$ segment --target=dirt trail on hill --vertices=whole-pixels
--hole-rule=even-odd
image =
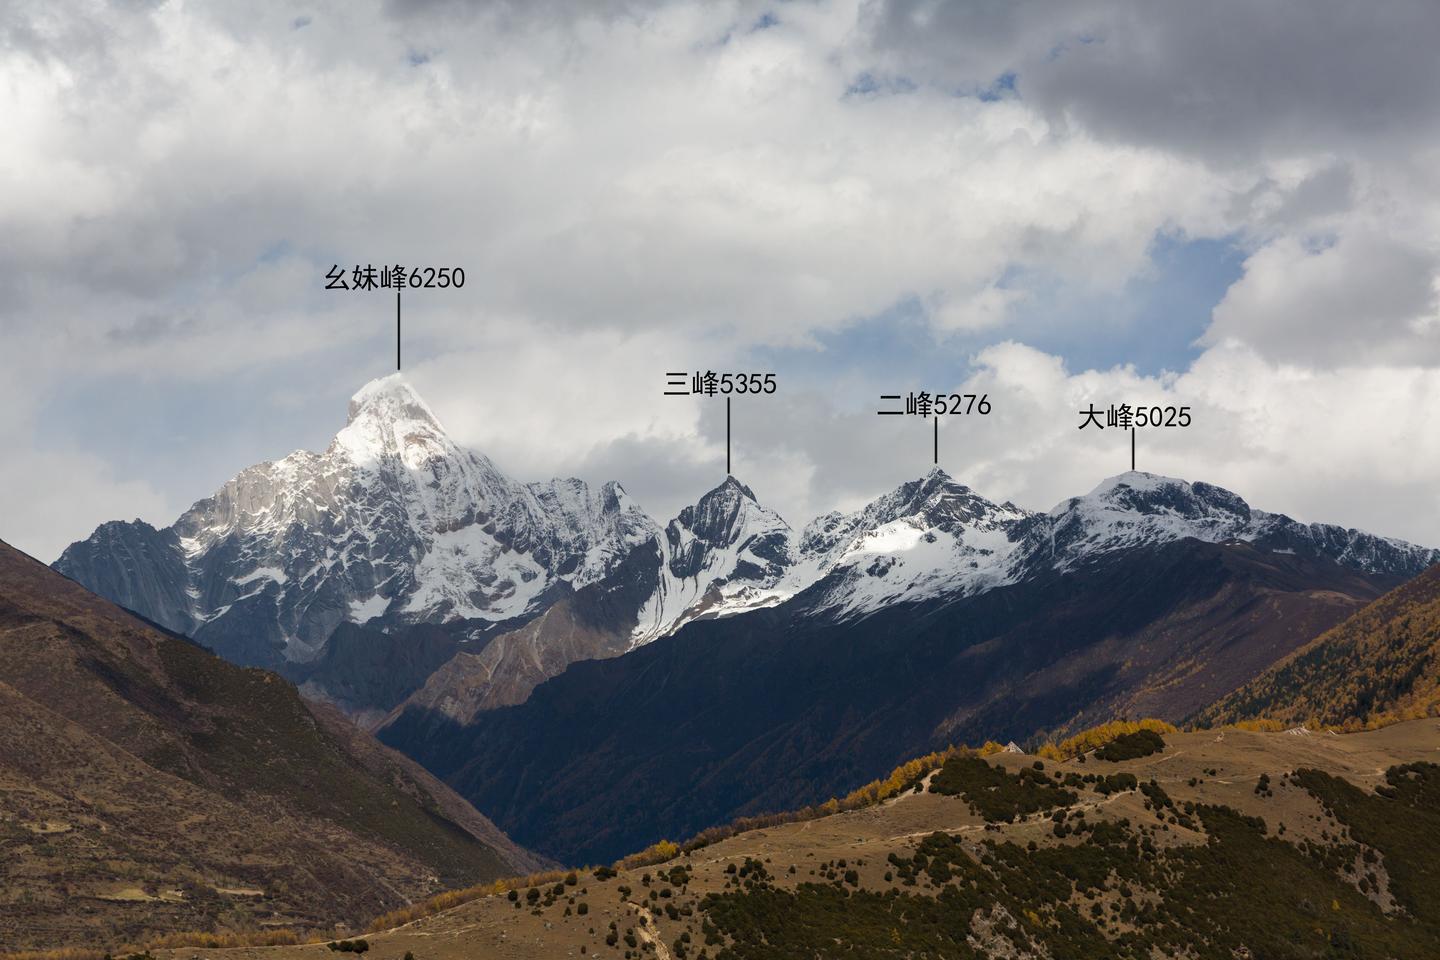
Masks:
[[[636,927],[636,934],[640,940],[650,945],[654,950],[657,960],[672,960],[672,956],[668,948],[655,932],[656,926],[655,918],[648,908],[640,904],[631,901],[631,905],[635,906],[639,914],[641,922]]]

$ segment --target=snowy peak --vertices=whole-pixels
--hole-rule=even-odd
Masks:
[[[1027,533],[1028,566],[1048,565],[1063,570],[1094,557],[1121,550],[1191,538],[1207,542],[1241,541],[1282,554],[1305,551],[1365,572],[1409,576],[1440,559],[1440,552],[1334,525],[1299,523],[1286,516],[1253,509],[1244,499],[1229,490],[1203,482],[1192,482],[1140,472],[1129,472],[1107,479],[1085,496],[1070,499],[1057,506]]]
[[[655,592],[640,614],[635,632],[636,643],[655,638],[698,616],[721,616],[784,599],[772,589],[793,566],[796,556],[791,528],[778,514],[759,503],[752,489],[730,475],[720,485],[703,495],[695,505],[685,507],[667,526],[661,549],[661,576]]]
[[[1189,537],[1214,543],[1229,540],[1250,540],[1249,532],[1257,513],[1243,500],[1220,486],[1197,484],[1165,476],[1134,471],[1111,477],[1082,497],[1072,497],[1049,512],[1032,536],[1031,562],[1066,569],[1088,558],[1144,545],[1160,544]]]
[[[638,546],[661,537],[661,531],[615,483],[594,491],[579,479],[525,485],[509,479],[486,458],[453,442],[421,396],[398,373],[367,383],[349,400],[347,422],[323,453],[301,451],[244,469],[212,496],[194,504],[168,531],[175,545],[164,567],[149,565],[166,586],[147,589],[161,600],[140,609],[160,622],[180,624],[202,642],[237,645],[221,652],[240,662],[264,665],[315,658],[339,622],[382,618],[386,624],[470,619],[494,622],[531,616],[547,605],[562,581],[575,589],[604,578]],[[116,574],[96,571],[94,581],[116,580]],[[139,592],[121,582],[123,598]]]
[[[1225,489],[1203,482],[1190,483],[1183,480],[1136,471],[1131,471],[1107,479],[1083,497],[1073,498],[1050,512],[1054,515],[1080,504],[1102,505],[1105,509],[1147,516],[1172,516],[1190,521],[1249,522],[1252,511],[1248,504],[1239,496]]]
[[[712,549],[749,545],[757,540],[782,538],[788,541],[790,528],[777,514],[759,504],[750,488],[730,476],[720,485],[703,495],[695,505],[685,507],[667,529],[667,535],[676,549],[692,544]]]
[[[996,504],[936,467],[922,477],[902,484],[893,491],[878,498],[861,510],[851,514],[832,513],[819,518],[807,526],[801,537],[800,550],[806,558],[823,557],[831,564],[839,562],[846,555],[866,549],[866,544],[885,539],[889,533],[902,528],[922,532],[939,530],[955,533],[967,528],[992,530],[1029,515],[1010,503]]]
[[[1192,484],[1182,480],[1133,471],[1107,479],[1088,494],[1065,501],[1050,511],[1045,533],[1062,567],[1080,557],[1148,543],[1159,543],[1189,537],[1214,542],[1243,537],[1257,515],[1242,498],[1222,488],[1202,482]]]
[[[889,498],[883,498],[883,512],[889,514],[886,520],[909,518],[923,522],[928,526],[946,527],[965,524],[988,523],[997,517],[1019,512],[1012,504],[996,505],[936,467],[921,479],[901,485]]]
[[[1020,524],[1032,516],[1011,504],[996,504],[937,468],[916,480],[908,481],[853,514],[830,514],[809,524],[800,540],[801,559],[788,582],[798,590],[818,581],[816,606],[845,616],[863,614],[899,601],[919,600],[944,594],[966,595],[988,589],[1009,580],[1011,559],[1018,545]]]
[[[363,417],[373,417],[385,420],[407,420],[428,421],[438,428],[439,424],[433,412],[411,385],[398,372],[387,376],[370,381],[352,396],[349,402],[347,422],[352,423]]]
[[[440,483],[454,487],[477,484],[485,496],[504,497],[512,495],[512,484],[500,475],[487,458],[461,448],[452,441],[431,409],[413,388],[397,373],[370,382],[350,399],[346,426],[337,434],[327,453],[343,457],[362,467],[430,473]]]

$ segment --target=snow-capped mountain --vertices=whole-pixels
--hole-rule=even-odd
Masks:
[[[1064,571],[1101,554],[1188,538],[1211,542],[1241,541],[1281,554],[1305,551],[1325,556],[1340,565],[1369,574],[1413,576],[1440,559],[1440,551],[1335,525],[1297,522],[1289,517],[1251,508],[1241,497],[1225,489],[1203,482],[1192,483],[1142,472],[1129,472],[1106,480],[1085,496],[1067,499],[1026,529],[1022,568],[1052,567]]]
[[[505,621],[533,614],[562,583],[572,590],[604,578],[635,548],[658,537],[656,525],[612,482],[595,491],[577,479],[522,485],[507,478],[483,455],[461,448],[449,438],[428,406],[398,374],[369,383],[351,399],[347,424],[322,454],[302,451],[245,469],[213,496],[195,504],[167,530],[157,532],[143,524],[108,524],[89,540],[66,549],[55,568],[157,621],[244,660],[263,664],[313,659],[339,622],[385,618],[388,622]]]
[[[367,384],[350,402],[347,422],[323,453],[302,451],[248,468],[162,531],[140,522],[106,524],[65,551],[55,568],[93,590],[241,663],[280,667],[321,697],[343,680],[348,707],[382,715],[435,672],[435,664],[456,655],[447,690],[428,690],[429,702],[513,703],[576,660],[616,656],[699,619],[733,616],[796,599],[815,617],[852,620],[898,603],[971,596],[1048,573],[1070,571],[1099,556],[1189,538],[1211,542],[1244,541],[1279,553],[1304,552],[1365,573],[1405,578],[1440,559],[1440,552],[1339,527],[1309,524],[1251,509],[1239,496],[1214,486],[1138,473],[1122,474],[1044,514],[989,500],[937,469],[874,500],[860,511],[822,515],[799,534],[732,476],[661,528],[615,482],[593,489],[578,479],[520,484],[486,458],[451,441],[430,408],[398,374]],[[399,670],[380,694],[367,694],[357,663],[371,670]],[[418,628],[426,627],[424,656],[390,653]]]
[[[632,552],[626,562],[609,576],[557,601],[524,625],[493,637],[481,650],[460,650],[398,708],[417,707],[453,722],[467,723],[480,711],[524,702],[536,685],[564,671],[573,661],[612,658],[671,632],[690,620],[732,615],[784,598],[773,588],[794,561],[792,531],[777,514],[759,504],[751,490],[731,476],[682,512],[655,539]]]
[[[1017,548],[1017,527],[1032,515],[1008,502],[996,505],[936,467],[920,480],[908,482],[852,514],[830,513],[807,525],[799,544],[800,560],[782,585],[796,593],[818,583],[813,605],[843,616],[871,611],[896,602],[922,599],[948,593],[962,595],[980,592],[1009,580],[1010,558]]]
[[[666,527],[662,550],[662,565],[658,586],[640,611],[632,637],[638,645],[670,632],[683,622],[704,615],[727,615],[776,601],[785,595],[774,589],[797,560],[792,529],[777,513],[759,504],[750,488],[731,477],[702,497],[695,505],[686,507]]]
[[[773,597],[767,593],[795,562],[792,530],[742,483],[730,477],[662,529],[613,481],[595,490],[576,478],[524,484],[508,478],[485,456],[455,444],[423,399],[397,374],[373,381],[351,397],[346,424],[322,453],[302,451],[248,468],[161,531],[140,521],[104,523],[88,540],[72,544],[54,565],[61,573],[175,631],[189,635],[240,663],[278,667],[315,662],[340,623],[370,624],[396,634],[412,624],[474,624],[462,637],[519,629],[558,601],[596,586],[608,600],[603,633],[618,631],[623,643],[585,646],[577,654],[608,655],[666,634],[690,618],[738,611]],[[569,660],[527,655],[539,679],[568,664]],[[504,674],[503,645],[490,652],[488,671]],[[546,623],[532,627],[527,645],[545,644]]]
[[[1333,525],[1299,523],[1284,515],[1254,510],[1238,495],[1213,485],[1132,471],[1106,480],[1085,496],[1068,499],[1046,514],[1032,513],[1009,503],[995,504],[936,468],[920,480],[908,482],[852,514],[831,513],[810,523],[800,537],[794,564],[766,593],[774,602],[804,593],[809,607],[840,619],[866,614],[896,603],[972,595],[1054,571],[1064,571],[1105,555],[1189,538],[1212,543],[1240,541],[1280,553],[1307,552],[1368,574],[1410,577],[1440,560],[1440,551]]]

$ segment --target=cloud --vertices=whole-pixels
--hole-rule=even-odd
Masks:
[[[993,408],[990,416],[948,419],[940,427],[940,464],[986,496],[1043,511],[1130,467],[1130,437],[1119,430],[1078,429],[1083,408],[1113,404],[1190,406],[1194,417],[1190,428],[1141,431],[1138,440],[1139,469],[1227,486],[1259,508],[1288,513],[1303,521],[1339,523],[1440,546],[1440,495],[1427,480],[1440,470],[1440,438],[1427,428],[1426,412],[1440,403],[1440,371],[1419,366],[1355,365],[1324,371],[1269,360],[1251,348],[1229,344],[1208,349],[1187,372],[1145,375],[1126,365],[1102,370],[1070,370],[1062,358],[1016,342],[1001,342],[978,353],[973,373],[948,383],[915,386],[988,395]],[[412,378],[453,433],[490,454],[503,468],[524,479],[577,475],[596,483],[615,478],[662,523],[724,478],[724,403],[702,398],[656,400],[661,382],[648,359],[673,349],[655,342],[611,343],[592,337],[554,349],[509,349],[424,366]],[[734,472],[796,528],[832,508],[850,510],[930,468],[931,424],[918,418],[877,416],[878,383],[853,407],[812,388],[786,389],[771,397],[738,399],[732,404]],[[593,353],[607,357],[605,387],[595,390],[583,374]]]
[[[1219,225],[1209,211],[1228,186],[1196,165],[1055,130],[1036,112],[1017,102],[956,98],[937,90],[859,101],[843,96],[852,76],[845,44],[856,13],[847,4],[789,8],[779,24],[763,31],[730,33],[754,17],[737,6],[668,5],[640,17],[598,18],[585,27],[537,16],[520,32],[494,34],[446,5],[409,19],[395,36],[351,22],[342,49],[321,14],[304,33],[171,6],[143,13],[106,10],[108,32],[99,52],[10,59],[3,69],[20,94],[20,130],[7,149],[16,178],[4,211],[14,228],[0,255],[8,274],[60,278],[71,296],[103,299],[121,327],[139,316],[170,315],[177,290],[202,297],[219,319],[239,297],[238,278],[280,241],[315,281],[330,261],[458,264],[468,269],[467,307],[572,327],[671,328],[771,342],[795,342],[879,311],[907,295],[942,299],[941,324],[992,322],[1001,275],[1016,262],[1051,262],[1071,275],[1115,283],[1140,265],[1156,228],[1184,224],[1200,233]],[[25,290],[26,313],[39,325],[60,311],[53,285],[37,281]],[[80,30],[60,14],[54,44]],[[408,63],[414,49],[435,50],[421,70]],[[292,302],[307,311],[317,305],[295,290]]]
[[[949,3],[944,0],[884,0],[872,9],[874,51],[912,76],[965,89],[1014,71],[1018,93],[1056,121],[1073,122],[1101,137],[1198,155],[1226,165],[1265,157],[1433,144],[1440,125],[1432,105],[1440,91],[1440,65],[1429,52],[1440,27],[1440,9],[1424,0],[1399,0],[1378,11],[1337,0],[1288,0],[1259,4],[1230,0],[1211,3],[1154,3],[1143,0],[1086,0],[1061,6],[1032,0]]]
[[[1266,356],[1325,366],[1386,363],[1435,365],[1440,359],[1440,311],[1437,307],[1437,263],[1435,255],[1385,235],[1375,234],[1346,234],[1333,243],[1313,249],[1293,237],[1283,237],[1255,252],[1246,262],[1244,275],[1227,293],[1214,312],[1212,324],[1204,338],[1205,343],[1245,342]]]
[[[1033,508],[1046,508],[1129,466],[1128,438],[1113,431],[1078,430],[1078,411],[1090,404],[1130,403],[1190,405],[1195,419],[1191,428],[1141,431],[1138,442],[1138,468],[1162,474],[1217,483],[1238,492],[1256,507],[1290,514],[1305,521],[1338,522],[1430,544],[1440,544],[1440,494],[1421,487],[1440,467],[1440,440],[1425,428],[1425,410],[1440,399],[1440,371],[1424,367],[1358,366],[1322,371],[1270,361],[1246,347],[1210,348],[1185,374],[1143,377],[1130,368],[1069,372],[1059,359],[1017,344],[1003,344],[984,352],[970,388],[987,389],[1011,415],[977,435],[976,459],[968,466],[977,488]]]
[[[992,418],[944,425],[941,461],[988,493],[1041,508],[1128,464],[1123,443],[1074,432],[1070,411],[1091,396],[1193,402],[1194,430],[1144,438],[1142,465],[1230,484],[1260,504],[1440,542],[1422,472],[1436,465],[1412,408],[1434,398],[1439,191],[1435,5],[1402,0],[1379,12],[1334,2],[1151,4],[1139,0],[765,3],[364,1],[258,11],[251,4],[11,4],[0,17],[0,222],[0,301],[13,383],[24,383],[0,438],[20,451],[0,479],[0,499],[33,509],[1,518],[0,533],[43,553],[104,514],[151,516],[208,493],[206,483],[335,432],[349,392],[392,366],[391,297],[322,290],[332,263],[463,266],[463,289],[405,293],[406,368],[455,432],[521,479],[573,472],[595,481],[617,478],[663,519],[723,474],[723,422],[717,405],[661,397],[664,370],[742,367],[788,356],[779,398],[735,406],[735,470],[797,524],[826,509],[854,506],[929,466],[924,424],[873,415],[874,398],[956,356],[949,381],[993,393]],[[1124,308],[1153,271],[1158,240],[1231,249],[1245,270],[1204,322],[1185,321],[1196,350],[1099,370],[1018,342],[1115,341],[1086,357],[1139,355],[1150,341]],[[880,362],[852,332],[909,306],[924,325],[913,372]],[[1164,291],[1150,291],[1146,321],[1166,324]],[[59,471],[67,479],[51,497],[33,478]],[[1384,443],[1413,452],[1413,465],[1386,461]]]
[[[105,521],[140,517],[162,526],[172,521],[178,505],[144,480],[121,480],[103,459],[80,451],[35,451],[25,449],[0,461],[0,485],[6,505],[0,516],[4,539],[46,563],[56,560],[65,547]]]

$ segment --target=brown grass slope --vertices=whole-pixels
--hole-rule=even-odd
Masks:
[[[1354,957],[1433,958],[1440,924],[1439,768],[1430,763],[1440,745],[1440,724],[1427,720],[1349,736],[1295,736],[1238,730],[1165,733],[1163,749],[1135,758],[1055,761],[993,751],[981,764],[971,750],[922,760],[894,775],[903,786],[854,809],[751,829],[696,846],[600,871],[580,870],[448,897],[428,909],[381,919],[365,936],[368,958],[450,960],[587,957],[686,960],[814,960],[818,957],[1114,960]],[[325,944],[207,951],[208,960],[315,960],[337,956]],[[193,960],[195,950],[156,950],[158,960]]]
[[[350,727],[335,711],[307,704],[288,683],[268,672],[234,667],[188,641],[153,628],[0,542],[0,942],[5,948],[130,942],[166,930],[351,923],[440,889],[533,868],[538,864],[452,792],[404,758]]]
[[[1311,722],[1352,729],[1440,713],[1440,569],[1438,565],[1376,600],[1217,703],[1199,712],[1194,719],[1205,725],[1266,717],[1289,723]]]

